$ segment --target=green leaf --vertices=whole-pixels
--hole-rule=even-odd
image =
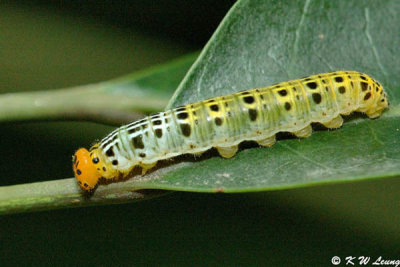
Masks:
[[[230,11],[187,75],[168,106],[173,107],[208,98],[297,78],[313,74],[339,70],[355,70],[366,73],[382,82],[391,102],[390,108],[380,119],[372,120],[360,115],[352,116],[341,129],[334,131],[315,131],[312,137],[302,140],[296,139],[282,140],[269,149],[253,147],[242,151],[231,159],[224,159],[214,154],[209,158],[183,164],[181,168],[173,170],[159,179],[139,182],[139,187],[212,192],[216,191],[235,192],[268,190],[280,188],[289,188],[323,183],[400,176],[400,74],[400,22],[397,15],[400,11],[400,1],[299,1],[293,2],[277,1],[239,1]]]

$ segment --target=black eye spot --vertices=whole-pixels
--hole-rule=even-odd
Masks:
[[[315,82],[309,82],[311,83],[306,83],[307,86],[311,89],[316,89],[317,87],[317,83]]]
[[[277,92],[282,96],[286,96],[287,94],[287,90],[284,89]]]
[[[115,156],[114,155],[114,153],[112,147],[110,148],[106,151],[106,155],[109,157]]]
[[[371,93],[369,92],[365,95],[364,99],[365,101],[369,99],[371,97]]]
[[[112,163],[112,165],[118,165],[118,160],[113,160]]]
[[[162,121],[160,120],[156,120],[152,121],[152,124],[155,125],[161,125],[162,123]]]
[[[191,134],[191,128],[189,124],[180,124],[180,127],[183,135],[187,137],[189,137]]]
[[[216,112],[220,110],[219,109],[218,105],[214,104],[210,106],[210,108],[211,110]]]
[[[289,111],[291,108],[291,104],[289,102],[285,102],[285,106],[284,104],[285,109]]]
[[[88,184],[86,183],[84,183],[84,187],[88,187]]]
[[[252,96],[247,96],[243,98],[245,103],[250,104],[254,103],[254,97]]]
[[[143,141],[142,139],[142,135],[139,135],[137,136],[133,138],[132,137],[133,144],[135,148],[143,149],[144,147]]]
[[[216,119],[215,117],[215,124],[218,126],[222,125],[223,122],[221,118],[217,117]]]
[[[96,157],[92,159],[92,161],[95,165],[96,164],[99,162],[99,158],[97,157]]]
[[[258,115],[257,110],[253,109],[249,109],[248,111],[249,115],[251,121],[255,121],[256,120]]]
[[[321,94],[317,93],[313,93],[312,96],[313,99],[316,104],[322,103],[321,102],[322,99]]]
[[[159,138],[163,137],[162,136],[162,129],[156,129],[155,131],[155,135]]]
[[[368,88],[368,84],[364,82],[361,82],[361,85],[362,91],[366,91]]]
[[[77,174],[79,175],[83,174],[82,173],[80,169],[77,169]]]
[[[338,90],[339,90],[339,93],[344,94],[346,92],[346,88],[344,86],[340,86]]]
[[[335,81],[339,83],[343,82],[343,78],[341,77],[335,77]]]
[[[184,112],[177,114],[178,119],[182,119],[183,120],[188,118],[188,113],[187,112]]]
[[[381,102],[385,102],[385,99],[381,99]]]

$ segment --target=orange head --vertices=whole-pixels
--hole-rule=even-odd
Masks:
[[[90,191],[95,188],[100,178],[102,177],[98,171],[95,165],[96,162],[93,162],[94,159],[92,159],[88,150],[84,148],[80,148],[73,156],[73,170],[76,178],[81,188],[86,191]],[[97,159],[98,162],[98,158]]]

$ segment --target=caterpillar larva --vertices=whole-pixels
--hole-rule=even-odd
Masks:
[[[343,122],[341,115],[347,115],[354,111],[366,113],[370,118],[377,118],[388,105],[386,95],[381,85],[368,75],[353,71],[340,71],[306,77],[301,79],[284,82],[267,87],[238,92],[230,95],[222,96],[183,106],[147,117],[143,119],[118,128],[88,150],[81,148],[75,153],[73,161],[73,170],[81,188],[89,192],[96,187],[100,178],[109,179],[126,178],[136,165],[141,166],[143,175],[159,161],[186,153],[199,154],[215,146],[221,156],[227,158],[234,156],[238,149],[238,144],[245,140],[252,140],[263,146],[272,146],[275,142],[275,133],[283,131],[288,131],[301,138],[310,136],[312,132],[311,123],[318,122],[329,128],[339,128]]]

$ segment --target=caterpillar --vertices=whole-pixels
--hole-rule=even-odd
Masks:
[[[389,104],[381,84],[369,76],[355,71],[339,71],[314,75],[299,79],[280,83],[264,88],[253,89],[213,98],[179,107],[144,118],[116,129],[88,150],[84,148],[78,149],[73,157],[73,170],[80,187],[86,191],[93,191],[101,179],[119,179],[128,177],[134,167],[138,165],[142,168],[142,175],[156,165],[157,161],[187,153],[200,154],[214,146],[222,157],[229,158],[235,155],[238,149],[238,144],[245,140],[255,141],[262,146],[269,147],[275,143],[275,134],[283,131],[293,133],[296,137],[303,138],[310,136],[312,132],[311,123],[318,122],[328,128],[340,128],[343,122],[342,115],[348,115],[354,111],[365,113],[370,118],[377,118]]]

